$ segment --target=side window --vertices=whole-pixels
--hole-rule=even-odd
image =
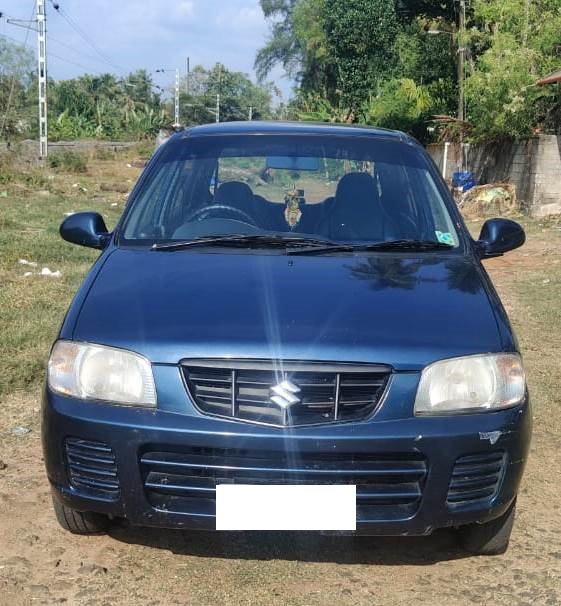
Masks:
[[[181,221],[184,203],[186,199],[186,188],[192,169],[192,161],[180,162],[173,175],[170,187],[163,201],[160,214],[159,221],[162,225],[162,234],[168,236],[174,231]],[[164,224],[169,233],[164,233]]]
[[[431,217],[433,232],[430,237],[436,236],[440,241],[457,246],[459,242],[456,231],[448,212],[445,207],[440,193],[431,175],[427,170],[419,168],[412,168],[411,171],[415,178],[417,190],[422,194],[422,203],[426,205],[430,209],[430,213],[426,213]]]
[[[130,235],[139,231],[138,226],[152,226],[153,233],[147,233],[145,229],[141,232],[140,237],[155,237],[156,227],[161,223],[161,215],[166,195],[170,190],[170,185],[171,175],[176,172],[179,162],[169,162],[160,165],[158,172],[151,179],[139,198],[135,201],[135,206],[141,209],[141,211],[132,215],[131,220],[128,224],[125,233],[125,237],[131,237]]]

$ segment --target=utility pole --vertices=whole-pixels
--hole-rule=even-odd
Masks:
[[[186,64],[186,94],[189,95],[190,81],[189,83],[190,77],[190,57],[187,57]]]
[[[459,88],[458,111],[458,119],[463,122],[465,118],[464,105],[464,81],[465,59],[465,0],[460,0],[459,20],[458,59],[458,84]]]
[[[175,72],[174,100],[174,122],[173,126],[176,128],[180,128],[180,122],[179,99],[179,68],[171,69],[166,69],[162,68],[160,69],[156,69],[155,72],[156,73]]]
[[[175,104],[174,102],[175,108],[175,121],[174,126],[178,129],[180,126],[180,121],[179,100],[179,96],[180,88],[179,90],[180,83],[179,68],[176,68],[175,73]]]
[[[447,34],[457,38],[457,66],[458,96],[457,117],[459,129],[460,156],[458,166],[458,171],[463,171],[464,161],[464,133],[463,124],[466,120],[465,87],[465,70],[466,48],[465,44],[466,40],[465,34],[466,20],[466,2],[469,0],[455,0],[459,5],[459,24],[455,26],[453,31],[449,31],[434,29],[428,30],[427,33],[431,35]]]
[[[47,56],[46,47],[47,43],[46,36],[46,11],[45,0],[37,0],[36,5],[37,9],[38,55],[38,85],[39,107],[39,155],[42,159],[47,157],[48,153],[48,135],[47,80]]]
[[[216,102],[216,123],[220,123],[220,92],[221,86],[222,68],[222,64],[218,62],[218,90]]]
[[[460,155],[459,170],[463,172],[464,164],[463,123],[466,117],[465,112],[464,78],[465,72],[465,29],[466,7],[466,0],[459,0],[459,18],[458,41],[458,85],[459,89],[458,102],[458,117],[460,129]]]
[[[252,121],[253,117],[253,106],[250,106],[249,109],[248,120],[251,121]]]

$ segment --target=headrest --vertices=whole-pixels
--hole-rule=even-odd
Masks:
[[[367,173],[354,172],[347,174],[340,180],[337,188],[335,202],[331,216],[331,229],[332,237],[354,240],[376,240],[381,239],[383,232],[383,224],[381,214],[380,200],[377,185],[373,178]]]
[[[344,200],[348,202],[373,202],[378,200],[378,192],[376,184],[372,176],[366,173],[358,172],[345,174],[339,181],[336,192],[336,200]]]
[[[250,187],[245,183],[237,181],[228,181],[230,182],[225,182],[220,185],[215,195],[215,202],[221,202],[233,204],[240,203],[250,204],[253,200],[253,193]]]

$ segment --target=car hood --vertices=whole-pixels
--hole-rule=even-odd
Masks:
[[[358,255],[288,256],[284,254],[219,250],[210,252],[194,251],[159,252],[133,249],[116,249],[108,256],[84,301],[74,327],[73,338],[137,351],[156,363],[174,363],[189,357],[228,357],[387,363],[401,370],[416,370],[437,359],[501,350],[501,339],[483,273],[474,260],[460,255],[440,254],[367,253]]]

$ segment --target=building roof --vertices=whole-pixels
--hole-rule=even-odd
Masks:
[[[377,136],[382,138],[399,140],[404,142],[413,143],[414,139],[401,132],[381,128],[351,125],[305,122],[261,121],[241,121],[239,122],[227,122],[215,123],[188,128],[178,135],[184,137],[214,135],[272,134],[307,134],[345,136]]]
[[[557,83],[561,82],[561,69],[556,71],[555,71],[541,79],[537,82],[537,85],[545,85]]]

